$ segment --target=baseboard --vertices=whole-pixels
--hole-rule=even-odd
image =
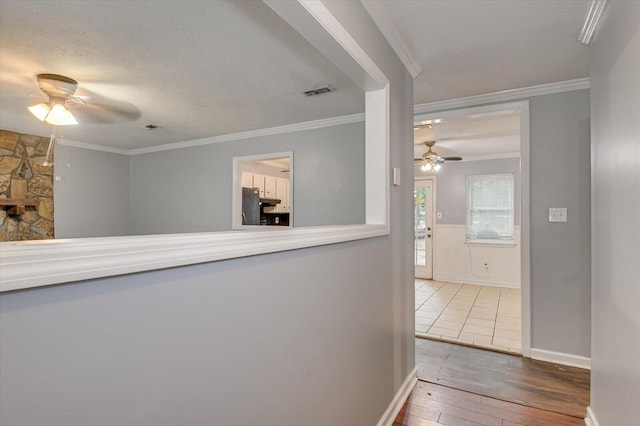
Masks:
[[[415,367],[412,372],[407,377],[399,389],[394,398],[377,424],[377,426],[392,426],[394,421],[412,390],[418,382],[417,375],[417,370]]]
[[[518,283],[502,282],[497,281],[485,280],[463,279],[465,280],[457,279],[451,279],[444,277],[438,276],[434,276],[434,280],[443,282],[447,282],[463,284],[471,284],[489,286],[497,287],[518,288],[522,287]]]
[[[545,350],[542,349],[530,348],[530,356],[532,359],[549,362],[574,367],[586,369],[591,369],[591,362],[590,358],[581,356]]]
[[[587,416],[585,419],[585,424],[588,426],[599,426],[599,423],[596,418],[594,413],[590,406],[588,407],[587,408]]]

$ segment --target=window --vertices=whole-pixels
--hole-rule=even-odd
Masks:
[[[467,208],[466,231],[466,242],[487,243],[513,243],[514,237],[514,176],[510,174],[491,174],[487,175],[467,176],[466,181]]]

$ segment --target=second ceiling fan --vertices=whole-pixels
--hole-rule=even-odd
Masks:
[[[425,141],[424,144],[429,148],[422,156],[422,158],[415,158],[413,163],[422,163],[421,170],[425,172],[430,171],[437,171],[441,168],[441,164],[447,161],[459,161],[463,158],[458,156],[443,157],[439,155],[432,149],[436,143],[436,141]]]

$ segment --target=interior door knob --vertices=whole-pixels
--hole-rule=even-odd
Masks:
[[[427,234],[427,238],[431,238],[431,234]]]

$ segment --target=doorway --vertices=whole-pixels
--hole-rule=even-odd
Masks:
[[[416,115],[414,129],[414,159],[425,159],[426,141],[437,141],[432,149],[442,157],[441,167],[436,170],[424,168],[416,160],[415,175],[415,272],[416,336],[529,355],[530,347],[529,243],[528,224],[529,181],[528,102],[509,103]],[[469,178],[478,176],[512,174],[514,191],[511,214],[514,219],[510,240],[485,242],[473,240],[470,226],[474,204],[469,202],[474,192],[469,189]],[[434,194],[431,208],[420,206],[421,194],[419,185],[428,178],[433,179],[432,188],[434,193],[436,175],[438,184],[437,207]],[[431,238],[427,240],[427,221],[430,212]],[[486,239],[503,239],[502,234],[490,238],[487,233]]]
[[[433,229],[434,195],[434,179],[430,178],[414,181],[414,257],[415,277],[423,279],[433,279]]]

